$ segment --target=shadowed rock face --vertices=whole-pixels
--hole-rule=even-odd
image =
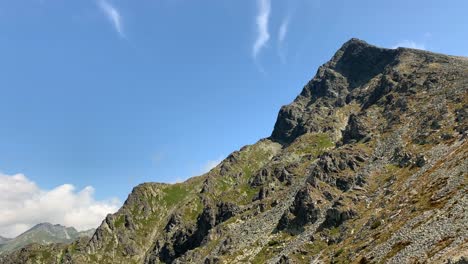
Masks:
[[[319,68],[314,78],[306,84],[299,96],[290,104],[281,108],[271,136],[234,152],[209,173],[178,184],[145,183],[135,187],[122,208],[116,213],[106,217],[91,239],[83,239],[71,245],[30,246],[0,258],[1,263],[348,263],[464,263],[468,254],[466,243],[468,223],[466,185],[468,166],[468,149],[466,141],[468,124],[468,59],[409,49],[383,49],[352,38],[342,46],[330,60]]]
[[[383,72],[385,68],[392,63],[395,63],[395,59],[398,53],[397,50],[379,48],[368,44],[366,42],[356,39],[352,39],[344,44],[332,60],[335,64],[333,69],[344,77],[350,86],[347,88],[351,90],[364,84],[377,75]]]
[[[322,106],[342,106],[351,98],[347,98],[352,90],[368,82],[377,75],[382,73],[386,67],[393,63],[397,63],[398,50],[378,48],[358,39],[351,39],[340,48],[331,60],[319,68],[316,76],[306,85],[301,93],[292,104],[282,107],[279,113],[271,138],[276,141],[284,143],[290,143],[299,136],[308,132],[329,131],[328,123],[321,124],[314,121],[314,115],[327,114],[315,109],[311,109],[311,105]]]

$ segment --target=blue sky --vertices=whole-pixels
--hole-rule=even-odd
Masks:
[[[468,1],[408,1],[224,0],[200,1],[190,0],[94,0],[72,1],[42,0],[0,1],[0,123],[0,171],[4,178],[3,188],[12,187],[12,177],[33,185],[42,193],[47,193],[67,184],[74,186],[67,194],[76,196],[87,186],[95,187],[89,199],[98,203],[116,197],[122,202],[134,186],[145,181],[174,182],[200,174],[231,152],[270,135],[280,106],[292,101],[307,81],[313,77],[319,65],[327,61],[342,43],[354,36],[373,44],[386,47],[404,46],[457,55],[467,56]]]

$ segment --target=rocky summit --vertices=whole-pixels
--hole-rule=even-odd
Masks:
[[[445,55],[407,48],[389,49],[376,47],[357,39],[351,39],[340,48],[330,61],[321,66],[296,99],[290,104],[281,108],[271,136],[234,152],[208,173],[177,184],[145,183],[135,187],[120,210],[106,217],[91,239],[82,239],[70,245],[55,244],[44,246],[34,244],[2,257],[2,263],[233,263],[468,263],[468,209],[467,186],[468,159],[468,58]]]

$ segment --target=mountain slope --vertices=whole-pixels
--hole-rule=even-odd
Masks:
[[[16,238],[7,240],[1,245],[0,249],[0,253],[10,252],[21,248],[27,245],[35,243],[40,244],[46,245],[54,243],[70,243],[82,237],[92,237],[94,230],[90,230],[79,232],[73,227],[67,227],[59,225],[53,225],[49,223],[42,223],[35,226],[16,237]]]
[[[10,240],[12,239],[8,238],[7,238],[0,236],[0,245],[5,243]]]
[[[107,216],[90,240],[81,240],[69,246],[29,247],[3,258],[4,263],[110,263],[412,263],[420,262],[443,263],[461,261],[468,255],[467,175],[468,59],[403,48],[394,50],[375,47],[357,39],[351,39],[340,48],[330,61],[319,68],[316,75],[291,104],[281,108],[271,137],[234,152],[207,174],[176,184],[145,183],[135,187],[123,206],[117,213]]]

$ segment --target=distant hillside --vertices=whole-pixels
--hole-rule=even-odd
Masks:
[[[10,252],[23,247],[27,245],[35,243],[43,245],[47,245],[53,243],[70,243],[77,240],[81,237],[91,237],[95,231],[94,229],[78,232],[75,228],[71,227],[67,227],[60,225],[55,225],[48,223],[42,223],[35,226],[21,234],[15,238],[11,239],[0,237],[0,254],[7,252]]]
[[[0,236],[0,245],[5,243],[10,240],[12,239],[8,238],[7,238]]]

